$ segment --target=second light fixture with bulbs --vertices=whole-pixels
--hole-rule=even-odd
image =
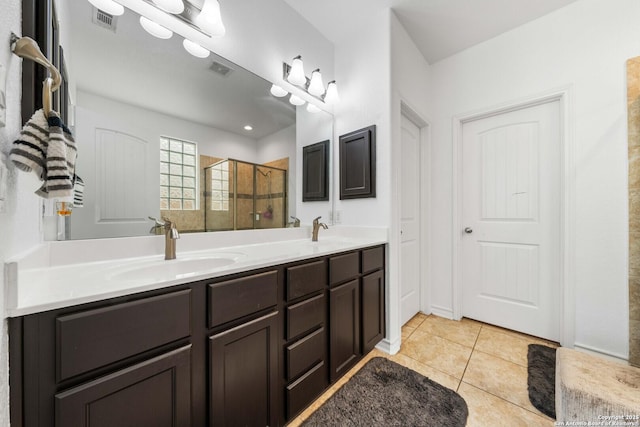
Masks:
[[[335,80],[330,82],[325,90],[320,69],[315,69],[312,73],[310,79],[307,79],[304,68],[301,56],[296,56],[293,60],[291,65],[284,63],[283,66],[284,71],[283,76],[285,80],[324,102],[325,104],[332,105],[339,102],[339,97]],[[289,94],[289,92],[276,84],[273,84],[270,92],[274,96],[279,97],[283,97]],[[302,105],[306,102],[296,94],[291,94],[289,99],[290,103],[297,106]],[[306,109],[311,112],[315,112],[321,110],[316,106],[310,103]]]

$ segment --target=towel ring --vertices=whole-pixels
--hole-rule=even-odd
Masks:
[[[11,46],[13,53],[20,57],[31,60],[45,67],[49,70],[51,77],[47,77],[43,83],[43,109],[47,118],[52,108],[52,93],[56,91],[60,87],[62,80],[61,75],[57,68],[50,62],[42,52],[37,43],[31,37],[19,37],[13,33],[11,35]]]

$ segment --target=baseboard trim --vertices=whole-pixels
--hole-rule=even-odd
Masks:
[[[432,305],[431,308],[431,314],[448,319],[452,320],[454,319],[453,314],[453,310],[449,308],[442,307],[434,305]]]
[[[399,352],[401,344],[400,339],[395,340],[392,344],[388,339],[383,339],[381,342],[376,345],[376,349],[377,349],[391,355],[393,355]]]
[[[603,357],[610,360],[617,362],[621,362],[628,365],[628,358],[622,355],[604,350],[600,349],[590,346],[578,343],[574,343],[574,349],[590,354],[597,356]]]

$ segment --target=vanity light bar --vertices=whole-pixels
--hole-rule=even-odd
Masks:
[[[192,3],[188,0],[183,0],[184,5],[184,9],[181,13],[170,15],[179,19],[188,25],[192,28],[206,35],[211,36],[215,36],[215,34],[211,34],[206,30],[200,27],[196,23],[196,18],[201,14],[201,9],[197,6]],[[156,3],[152,0],[142,0],[145,2],[155,7],[158,7]]]
[[[319,82],[316,81],[312,87],[312,79],[310,79],[305,76],[305,83],[299,84],[293,84],[297,87],[304,91],[311,96],[328,105],[336,104],[339,100],[337,93],[337,86],[335,80],[332,80],[328,85],[326,91],[322,90],[322,91],[317,87],[318,83],[322,85],[320,76],[319,76],[319,69],[315,69],[312,75],[317,74],[315,77]],[[292,67],[284,61],[283,63],[283,80],[291,83],[288,78],[289,74],[291,73]],[[299,59],[297,57],[293,59]]]

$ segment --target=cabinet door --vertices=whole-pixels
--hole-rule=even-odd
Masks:
[[[119,371],[61,393],[56,394],[55,399],[56,426],[61,427],[73,426],[84,427],[140,426],[169,427],[191,426],[191,388],[190,355],[191,345],[179,349]]]
[[[360,348],[360,314],[359,291],[359,280],[354,280],[343,285],[330,290],[330,378],[332,383],[354,365],[361,353]]]
[[[365,354],[372,350],[375,346],[384,336],[384,328],[385,324],[384,313],[384,271],[381,270],[363,277],[361,290],[362,294],[362,341],[363,353]]]
[[[210,337],[210,389],[211,401],[210,412],[210,426],[277,426],[278,402],[277,386],[278,382],[278,311],[232,329]]]

